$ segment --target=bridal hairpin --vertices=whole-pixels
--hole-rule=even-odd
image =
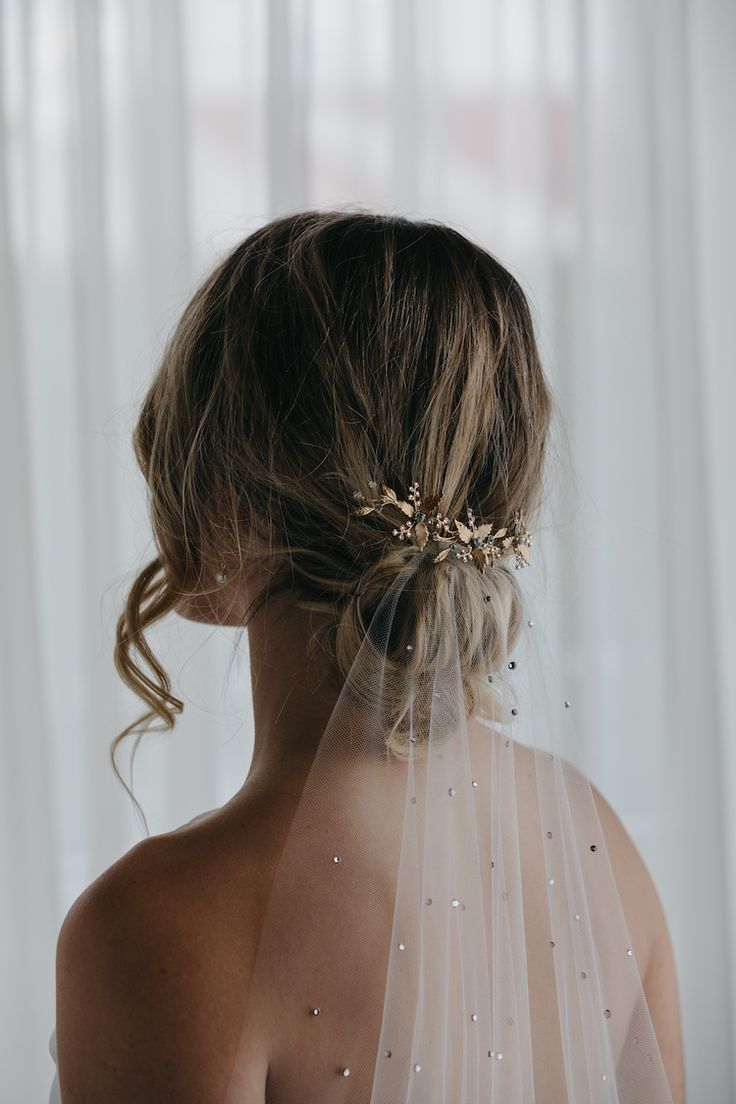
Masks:
[[[430,540],[439,543],[443,546],[431,562],[439,563],[453,553],[456,558],[464,562],[472,561],[481,573],[512,548],[516,558],[515,567],[519,568],[530,564],[529,549],[532,543],[531,537],[522,522],[520,511],[515,512],[512,522],[499,528],[494,534],[492,523],[479,524],[470,508],[466,509],[467,525],[456,518],[451,521],[438,507],[441,495],[435,493],[422,502],[418,483],[414,481],[409,488],[408,501],[399,499],[395,491],[386,485],[382,485],[382,493],[373,495],[368,498],[359,490],[352,492],[355,498],[366,501],[351,512],[356,515],[366,515],[374,511],[382,513],[385,507],[396,508],[407,518],[391,534],[403,541],[413,541],[422,551]],[[378,483],[370,480],[369,487],[374,491]]]
[[[433,563],[441,562],[452,553],[463,562],[472,561],[480,572],[513,549],[516,558],[514,567],[519,568],[530,564],[531,536],[523,524],[520,511],[515,512],[512,522],[499,528],[494,534],[492,523],[479,524],[471,508],[466,509],[467,525],[456,518],[452,521],[437,508],[441,495],[435,494],[422,501],[418,483],[414,481],[409,488],[408,501],[399,499],[395,491],[383,484],[381,494],[368,498],[356,489],[352,496],[366,502],[351,512],[356,515],[366,515],[374,511],[382,513],[385,506],[396,508],[407,518],[391,533],[402,541],[413,541],[422,551],[431,540],[444,546],[433,559]],[[229,577],[224,563],[214,577],[221,586]],[[374,480],[368,484],[373,491],[378,486]]]

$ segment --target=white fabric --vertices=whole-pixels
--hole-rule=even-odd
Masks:
[[[55,1069],[49,1095],[49,1100],[48,1104],[61,1104],[61,1100],[58,1076],[58,1070]],[[49,1042],[49,1052],[55,1064],[57,1063],[56,1031],[54,1027]]]
[[[2,0],[3,137],[0,162],[0,316],[5,397],[0,406],[1,475],[9,539],[0,542],[3,580],[0,799],[0,947],[4,948],[0,994],[0,1065],[9,1099],[38,1099],[47,1092],[49,1069],[39,1062],[53,1017],[54,948],[59,924],[76,895],[138,837],[137,824],[109,770],[106,745],[139,708],[117,683],[112,663],[114,622],[128,575],[147,553],[144,495],[128,446],[135,404],[166,331],[214,253],[279,210],[353,199],[457,221],[516,268],[536,305],[546,362],[570,432],[555,527],[549,535],[564,599],[550,612],[592,753],[593,775],[637,841],[658,883],[672,930],[681,982],[689,1093],[694,1100],[733,1099],[733,980],[723,963],[736,961],[736,812],[736,710],[733,548],[735,541],[731,272],[736,176],[728,113],[734,98],[735,12],[728,0],[596,4],[426,3],[416,10],[384,0],[305,6],[261,1],[220,6],[217,21],[205,2],[73,5],[70,0]],[[235,694],[219,696],[229,653],[226,635],[178,622],[153,635],[189,704],[177,735],[142,749],[134,782],[155,831],[169,830],[200,808],[225,802],[244,777],[251,745],[246,663]]]

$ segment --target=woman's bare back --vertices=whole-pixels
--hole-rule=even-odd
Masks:
[[[265,928],[274,878],[298,802],[299,784],[278,787],[253,779],[228,804],[175,831],[140,842],[91,885],[70,910],[58,941],[58,1036],[63,1104],[103,1097],[110,1104],[120,1101],[225,1101],[230,1104],[303,1104],[307,1101],[369,1101],[383,1007],[386,955],[392,932],[395,824],[363,825],[350,844],[355,850],[368,829],[373,882],[363,902],[340,899],[340,881],[334,882],[334,910],[306,899],[289,900],[288,887],[280,886],[278,934]],[[666,927],[652,882],[628,834],[601,796],[594,793],[637,964],[641,971],[676,1103],[684,1100],[676,988]],[[524,851],[524,915],[528,945],[546,945],[551,936],[542,898],[543,858],[533,843],[541,838],[532,751],[515,748],[519,821]],[[549,1029],[557,1014],[552,958],[529,977],[533,1022],[535,1081],[538,1101],[558,1104],[564,1097],[564,1071],[558,1033]],[[315,827],[315,846],[332,846],[330,819]]]

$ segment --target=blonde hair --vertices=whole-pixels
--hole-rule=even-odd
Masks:
[[[330,656],[344,678],[363,641],[372,615],[392,580],[416,549],[387,538],[391,523],[379,514],[353,515],[356,488],[366,488],[372,479],[397,489],[401,498],[415,479],[424,493],[441,492],[440,509],[453,518],[469,505],[480,518],[503,524],[520,511],[528,527],[539,502],[552,400],[538,354],[531,315],[520,284],[494,256],[446,224],[360,210],[303,211],[270,221],[235,247],[195,291],[166,347],[160,366],[143,401],[132,443],[150,492],[150,512],[159,555],[143,568],[131,588],[118,622],[114,663],[122,679],[150,707],[142,717],[121,732],[110,747],[117,778],[114,751],[128,734],[172,728],[184,704],[172,694],[169,677],[144,639],[146,629],[170,612],[185,594],[195,594],[221,562],[233,577],[248,565],[265,565],[267,582],[253,599],[242,625],[268,600],[287,593],[294,605],[315,614],[314,646]],[[477,600],[456,602],[462,656],[467,658],[467,699],[471,710],[477,699],[472,672],[481,655],[486,670],[495,668],[500,648],[516,636],[520,607],[514,572],[499,561],[484,577],[473,567],[458,573],[451,585],[475,588]],[[451,594],[450,573],[459,567],[456,561],[431,566],[434,583],[407,596],[403,616],[415,642],[410,661],[417,670],[437,659],[437,642],[423,629],[440,618]],[[399,755],[408,743],[400,701],[386,743]],[[407,666],[404,639],[396,642],[396,663]],[[150,676],[132,658],[135,650],[152,671]]]

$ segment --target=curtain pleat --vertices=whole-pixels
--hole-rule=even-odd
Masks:
[[[0,408],[0,481],[4,518],[0,555],[3,585],[2,628],[0,635],[0,722],[3,740],[0,767],[0,988],[3,994],[0,1024],[0,1064],[3,1096],[19,1100],[26,1095],[32,1061],[44,1039],[52,1007],[59,871],[52,842],[49,714],[43,678],[41,637],[45,619],[35,585],[36,536],[32,506],[34,477],[28,430],[28,380],[20,370],[28,349],[22,314],[23,272],[11,217],[10,194],[19,166],[5,143],[0,144],[0,343],[3,387]],[[30,4],[15,25],[22,48],[33,49],[25,29],[31,26],[33,12]],[[0,19],[0,58],[6,57],[10,45],[8,19]],[[30,103],[25,114],[26,128],[19,139],[25,149],[33,140]],[[0,114],[8,117],[7,84],[0,80]],[[48,1085],[48,1071],[44,1069],[45,1079],[37,1079],[40,1089]]]

